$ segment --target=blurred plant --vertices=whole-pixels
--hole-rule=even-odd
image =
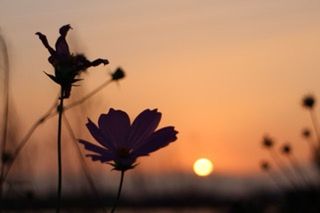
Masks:
[[[320,171],[320,149],[318,146],[314,151],[312,157],[313,162],[318,170],[319,173]]]
[[[9,163],[4,175],[4,181],[5,181],[11,169],[13,164],[35,131],[39,126],[49,119],[57,115],[58,113],[56,109],[57,107],[58,102],[58,98],[57,98],[47,112],[38,119],[31,127],[23,138],[18,144],[17,148],[15,150],[12,155],[12,159]],[[122,68],[118,68],[112,73],[111,74],[111,79],[106,80],[106,81],[94,89],[86,95],[78,100],[75,101],[69,104],[64,107],[64,112],[65,112],[75,107],[80,105],[92,97],[97,93],[103,89],[108,85],[113,82],[117,82],[121,79],[125,77],[125,73]],[[119,77],[116,78],[112,77],[115,75]],[[121,78],[118,76],[122,76]]]
[[[3,97],[2,105],[3,109],[1,128],[1,138],[0,145],[1,153],[0,151],[1,156],[0,173],[0,201],[1,203],[3,189],[2,189],[4,181],[4,173],[5,167],[9,161],[9,154],[7,151],[8,128],[9,126],[9,92],[10,81],[9,64],[8,50],[7,47],[6,42],[3,36],[0,33],[0,66],[1,76],[3,72],[2,85],[1,91],[2,89],[3,93],[4,94],[1,94]]]
[[[266,134],[263,139],[262,144],[266,149],[272,149],[274,144],[273,140],[268,136]]]
[[[317,146],[320,146],[320,132],[319,125],[316,114],[314,108],[316,101],[314,96],[309,94],[310,95],[307,95],[303,98],[302,103],[303,107],[305,107],[308,111],[309,109],[311,119],[314,129],[315,134],[317,138]]]
[[[95,186],[94,181],[91,176],[89,172],[89,170],[85,160],[83,157],[81,150],[79,146],[78,141],[73,130],[69,121],[66,116],[66,113],[63,114],[63,119],[66,125],[68,131],[72,140],[73,141],[80,160],[80,164],[82,168],[82,169],[91,189],[94,193],[98,201],[102,204],[102,201],[98,191],[96,187]]]
[[[313,154],[313,153],[316,148],[317,144],[315,144],[313,139],[312,138],[312,133],[310,129],[308,128],[304,128],[302,131],[302,136],[307,142],[309,146],[311,154]]]
[[[275,144],[274,140],[268,136],[266,134],[263,138],[262,143],[263,147],[268,150],[273,160],[279,169],[282,170],[283,175],[284,175],[287,180],[292,186],[292,187],[296,189],[296,184],[294,180],[292,178],[291,173],[291,171],[289,175],[288,171],[285,168],[284,164],[281,159],[280,157],[274,148]]]
[[[97,59],[91,62],[82,54],[70,54],[69,47],[66,38],[68,31],[73,28],[69,25],[63,25],[59,30],[60,35],[57,40],[55,46],[55,50],[50,46],[48,41],[45,35],[39,32],[36,33],[44,46],[49,51],[50,55],[48,60],[54,68],[55,75],[47,74],[54,82],[60,85],[60,91],[59,104],[57,108],[58,114],[58,122],[57,141],[58,176],[57,196],[58,198],[57,208],[56,211],[60,212],[61,195],[62,185],[62,172],[61,149],[61,142],[62,122],[62,118],[64,107],[64,99],[68,98],[70,97],[71,89],[75,82],[82,80],[77,78],[81,73],[87,69],[92,66],[97,66],[101,64],[105,65],[109,63],[107,59]]]
[[[312,148],[312,159],[318,170],[319,173],[320,171],[320,133],[319,124],[314,108],[316,101],[315,97],[312,95],[306,95],[303,99],[303,106],[309,110],[310,111],[310,115],[314,129],[314,130],[316,137],[316,144],[312,143],[313,144],[309,146]],[[309,143],[311,144],[310,140]]]
[[[271,179],[274,183],[277,188],[277,189],[281,189],[279,182],[275,176],[273,174],[271,170],[272,170],[272,168],[269,162],[265,160],[262,160],[260,163],[260,169],[264,172],[268,174]]]
[[[293,172],[296,176],[296,178],[301,180],[305,185],[306,186],[308,186],[309,181],[307,179],[303,173],[304,173],[301,169],[301,167],[298,162],[298,161],[295,156],[292,150],[292,146],[288,143],[284,143],[280,148],[281,153],[286,157],[291,165]]]
[[[302,106],[307,109],[310,113],[311,120],[316,137],[316,141],[313,140],[312,135],[312,131],[308,128],[304,128],[301,133],[302,136],[307,142],[311,151],[312,159],[313,163],[315,164],[318,171],[320,171],[320,134],[319,123],[315,111],[316,100],[314,96],[309,94],[302,97]],[[292,150],[292,147],[288,142],[280,147],[280,151],[288,160],[292,169],[293,169],[295,176],[304,182],[306,187],[308,187],[312,181],[306,172],[302,170],[302,168],[299,164],[298,160],[295,156]],[[281,161],[277,154],[273,149],[274,145],[274,141],[269,137],[265,136],[262,143],[264,148],[268,149],[274,161],[281,170],[284,166]],[[295,184],[288,175],[287,178],[293,184]],[[265,166],[261,169],[268,170],[268,166],[264,165]]]
[[[85,140],[78,140],[89,151],[94,153],[85,155],[94,161],[98,161],[112,165],[113,169],[121,172],[121,177],[116,200],[111,212],[114,212],[120,197],[125,171],[132,169],[136,166],[136,159],[141,156],[147,156],[152,152],[164,147],[175,141],[177,138],[176,136],[178,132],[171,126],[165,127],[155,131],[161,119],[161,113],[156,110],[151,110],[147,109],[140,113],[133,122],[131,125],[129,117],[124,111],[118,110],[110,109],[108,113],[100,115],[97,126],[89,119],[86,125],[89,131],[94,138],[101,146],[96,145]]]

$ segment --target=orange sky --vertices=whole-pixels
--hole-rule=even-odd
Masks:
[[[304,94],[311,92],[316,95],[320,95],[319,73],[320,39],[320,2],[316,0],[292,0],[272,1],[254,0],[238,1],[234,0],[220,1],[210,0],[194,1],[149,1],[145,0],[116,2],[92,0],[85,3],[77,0],[44,2],[39,0],[22,1],[18,3],[7,0],[0,0],[0,27],[9,44],[13,76],[12,89],[18,113],[24,130],[49,107],[58,89],[41,71],[53,72],[47,60],[47,52],[33,33],[40,31],[47,35],[52,45],[57,37],[59,27],[68,23],[75,29],[68,36],[72,51],[85,52],[89,58],[106,57],[111,61],[110,65],[92,69],[80,85],[88,90],[103,82],[108,72],[120,65],[127,71],[127,78],[118,85],[111,85],[94,99],[95,107],[88,113],[77,117],[84,125],[88,116],[94,120],[109,107],[122,109],[130,113],[132,118],[145,108],[158,108],[164,115],[160,126],[175,125],[179,132],[179,140],[167,148],[155,153],[149,157],[141,160],[141,171],[156,167],[159,171],[179,169],[187,171],[191,170],[193,161],[200,157],[208,157],[215,162],[216,171],[229,173],[244,174],[258,171],[258,161],[269,156],[260,147],[261,138],[267,132],[281,142],[292,141],[301,160],[305,161],[308,157],[308,148],[300,137],[301,128],[310,125],[308,114],[301,107],[300,100]],[[43,134],[55,137],[55,121],[39,129],[36,140],[40,150],[46,150],[47,146],[43,140]],[[46,161],[40,161],[39,168],[46,167]]]

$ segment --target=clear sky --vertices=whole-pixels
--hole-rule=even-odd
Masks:
[[[298,156],[305,163],[308,159],[308,146],[301,140],[300,133],[302,128],[310,125],[308,114],[301,106],[301,97],[310,92],[320,97],[320,27],[320,0],[223,0],[199,0],[152,1],[146,0],[124,1],[80,1],[0,0],[0,25],[2,33],[8,41],[11,59],[11,69],[13,73],[12,90],[23,131],[47,109],[56,95],[58,88],[41,71],[53,72],[51,65],[47,61],[48,54],[34,33],[38,31],[45,33],[53,45],[57,37],[59,27],[68,23],[74,28],[68,36],[71,49],[76,52],[84,52],[90,58],[106,57],[112,62],[108,66],[91,69],[79,88],[72,90],[92,89],[107,78],[107,73],[120,66],[125,69],[127,76],[119,85],[110,85],[93,100],[95,104],[88,113],[77,116],[83,128],[87,117],[97,120],[99,114],[111,107],[127,111],[132,118],[145,108],[157,108],[164,114],[160,126],[174,125],[179,132],[179,141],[141,161],[140,170],[154,169],[160,171],[184,170],[191,171],[193,162],[200,157],[208,157],[214,161],[217,172],[237,174],[246,174],[258,171],[258,162],[263,158],[268,158],[268,154],[261,148],[260,143],[264,134],[268,133],[280,142],[291,141]],[[50,121],[54,124],[39,129],[42,134],[37,134],[40,138],[35,139],[41,153],[48,148],[43,139],[43,134],[55,137],[55,121]],[[47,162],[42,160],[39,153],[39,167],[45,167]],[[83,135],[87,139],[92,139],[87,135]]]

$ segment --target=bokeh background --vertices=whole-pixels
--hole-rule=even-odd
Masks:
[[[177,181],[183,176],[187,182],[197,188],[199,183],[205,183],[206,190],[209,183],[224,192],[241,193],[249,189],[263,186],[266,182],[258,182],[262,177],[259,166],[260,159],[269,159],[269,154],[261,148],[262,137],[266,134],[271,134],[278,143],[290,141],[301,165],[310,168],[310,155],[307,144],[301,137],[301,129],[311,125],[308,113],[302,108],[301,99],[305,94],[319,95],[320,63],[320,2],[316,0],[247,0],[243,1],[231,0],[220,1],[216,0],[134,1],[88,1],[68,0],[44,1],[36,0],[22,1],[0,0],[0,23],[1,33],[7,41],[10,59],[12,111],[18,126],[16,136],[19,140],[34,121],[48,109],[56,97],[59,88],[46,77],[43,72],[54,73],[47,60],[48,54],[34,33],[39,31],[46,34],[51,44],[55,43],[60,25],[69,24],[74,28],[67,37],[72,52],[85,53],[90,60],[100,57],[109,59],[110,65],[90,69],[84,76],[80,86],[73,89],[73,97],[82,96],[109,78],[109,73],[120,65],[126,72],[126,78],[121,82],[111,84],[84,105],[68,113],[77,137],[93,140],[85,128],[87,116],[96,121],[101,112],[106,112],[111,107],[127,111],[132,119],[145,108],[157,108],[164,114],[160,126],[174,125],[179,132],[178,141],[148,157],[139,159],[139,166],[128,175],[127,194],[135,184],[135,177],[149,178],[156,189],[161,177],[171,177],[167,189],[178,186]],[[19,158],[21,163],[12,171],[25,174],[22,179],[33,183],[34,190],[42,193],[55,188],[56,160],[56,117],[41,126],[33,136]],[[65,133],[63,152],[66,188],[71,187],[75,180],[83,178],[76,151],[70,141],[70,137]],[[113,190],[117,187],[108,180],[113,178],[117,179],[119,174],[111,171],[109,165],[98,165],[86,160],[98,184],[107,185]],[[193,161],[201,157],[206,157],[213,161],[215,169],[211,176],[204,178],[196,177],[192,170]]]

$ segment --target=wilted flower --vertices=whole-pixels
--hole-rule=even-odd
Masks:
[[[311,135],[311,131],[307,128],[306,128],[302,130],[302,136],[306,138],[309,138]]]
[[[272,139],[269,137],[268,136],[264,136],[262,143],[263,146],[267,148],[271,148],[272,147],[274,143]]]
[[[303,106],[307,108],[312,109],[315,103],[315,99],[313,95],[306,95],[303,99],[303,103],[302,101]]]
[[[284,144],[281,148],[281,152],[284,154],[290,154],[292,150],[291,146],[289,145],[291,144]]]
[[[155,151],[166,146],[177,139],[176,134],[178,133],[173,126],[164,127],[156,131],[156,130],[161,118],[161,113],[156,110],[151,110],[147,109],[140,113],[131,125],[129,117],[124,111],[118,110],[110,109],[108,113],[100,115],[97,126],[89,119],[86,125],[91,134],[101,146],[99,146],[84,140],[79,140],[85,147],[85,149],[94,153],[86,155],[94,161],[98,161],[111,164],[115,170],[123,171],[134,168],[136,165],[135,163],[137,158],[141,156],[146,156]]]
[[[87,69],[92,66],[97,66],[101,64],[105,65],[109,63],[107,59],[97,59],[91,62],[82,54],[72,54],[70,53],[68,44],[66,40],[66,36],[69,30],[72,29],[70,25],[63,25],[59,31],[60,35],[56,42],[55,47],[57,49],[53,49],[50,45],[45,35],[39,32],[36,33],[44,46],[46,47],[50,54],[48,60],[53,66],[55,71],[55,75],[47,74],[53,81],[60,85],[63,91],[63,98],[67,98],[70,96],[71,88],[73,84],[81,79],[77,78],[81,72]]]

